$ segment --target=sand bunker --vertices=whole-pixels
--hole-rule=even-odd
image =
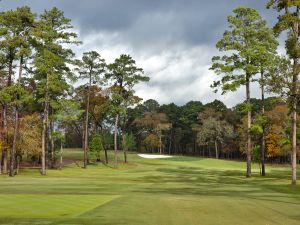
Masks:
[[[137,155],[143,158],[153,159],[164,158],[170,158],[173,156],[165,155],[158,155],[144,154],[139,154]]]

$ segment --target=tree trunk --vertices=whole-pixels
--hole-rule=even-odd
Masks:
[[[297,127],[297,116],[296,107],[297,105],[296,100],[293,104],[292,117],[292,184],[296,184],[297,178],[297,159],[296,155],[297,149],[296,143],[297,135],[296,137]]]
[[[117,141],[118,135],[118,126],[119,118],[119,114],[117,114],[115,120],[114,138],[114,167],[116,168],[118,164],[118,158],[117,154],[118,146],[118,139]]]
[[[4,103],[3,116],[3,124],[4,134],[4,138],[6,142],[7,146],[9,146],[8,133],[7,117],[8,109],[8,104],[6,103]],[[9,62],[9,66],[8,64],[9,69],[8,74],[7,87],[11,86],[13,70],[13,59],[10,59]],[[7,158],[8,158],[7,154],[7,150],[5,150],[3,156],[2,160],[3,162],[3,173],[6,174],[7,174],[7,166],[8,168],[7,162]],[[12,54],[10,49],[10,55]]]
[[[62,169],[63,163],[63,145],[61,140],[60,147],[60,171]]]
[[[127,157],[127,152],[128,151],[124,150],[124,160],[126,164],[128,162]]]
[[[13,140],[13,144],[10,150],[10,165],[9,176],[11,176],[11,177],[15,175],[15,157],[16,149],[17,135],[18,119],[18,113],[16,105],[14,108],[14,127]]]
[[[124,162],[127,163],[127,146],[123,146],[124,158]],[[122,139],[123,137],[123,143],[125,143],[125,136],[124,133]]]
[[[47,141],[48,120],[49,104],[49,95],[49,87],[48,89],[49,83],[49,77],[47,73],[46,78],[45,93],[44,112],[43,124],[42,139],[42,148],[41,161],[42,165],[41,172],[42,175],[46,175],[46,157]]]
[[[265,131],[263,128],[263,131],[261,143],[261,172],[262,170],[261,175],[264,176],[266,175],[265,168]]]
[[[261,159],[261,175],[264,176],[266,175],[265,170],[265,127],[263,124],[263,132],[262,132],[260,153]],[[264,93],[265,95],[264,84],[264,74],[262,70],[261,75],[261,91],[262,99],[261,97],[262,102],[260,103],[262,104],[261,111],[263,117],[265,114],[265,100]]]
[[[294,59],[293,72],[293,78],[292,97],[292,109],[291,113],[292,115],[292,153],[291,157],[292,171],[292,184],[294,184],[295,185],[297,181],[297,101],[298,99],[296,95],[297,95],[297,91],[298,73],[298,63],[296,59]]]
[[[7,104],[5,103],[3,107],[3,139],[6,143],[8,142],[7,127]],[[2,153],[2,157],[1,161],[2,167],[2,172],[3,174],[7,174],[7,150],[5,149]]]
[[[104,149],[105,153],[105,160],[106,164],[108,164],[108,160],[107,149],[106,148]]]
[[[246,76],[246,99],[248,111],[247,114],[247,166],[246,177],[251,177],[251,135],[250,131],[251,125],[251,113],[250,104],[251,106],[250,97],[250,76],[248,73]]]
[[[162,154],[162,137],[161,138],[162,134],[161,133],[159,133],[159,154],[161,155]],[[160,131],[161,132],[161,131]]]
[[[216,159],[219,159],[218,146],[216,139],[215,141],[215,147]]]
[[[15,105],[14,108],[14,127],[13,140],[13,144],[10,153],[10,169],[9,176],[14,176],[15,174],[14,168],[16,151],[17,139],[18,129],[19,115],[17,105]],[[23,63],[23,56],[21,56],[20,61],[19,67],[19,71],[18,84],[20,84],[22,75]],[[19,98],[19,96],[16,96],[16,98]]]
[[[85,149],[85,120],[83,120],[82,127],[82,134],[81,132],[82,136],[81,135],[82,138],[82,151],[84,155]]]
[[[88,131],[89,115],[89,110],[90,96],[91,80],[91,74],[90,74],[88,90],[87,97],[86,109],[85,126],[84,144],[84,168],[87,168],[88,160],[88,153],[87,155],[88,147],[88,142],[89,138]]]

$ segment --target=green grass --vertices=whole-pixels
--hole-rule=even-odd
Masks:
[[[129,165],[121,163],[118,169],[100,164],[91,165],[87,170],[83,169],[74,164],[68,165],[61,171],[57,170],[49,170],[47,176],[43,177],[35,169],[24,169],[20,171],[20,175],[13,178],[5,176],[0,176],[0,224],[99,224],[144,224],[154,225],[177,224],[240,225],[256,224],[266,225],[270,224],[287,225],[300,224],[300,186],[290,186],[290,167],[268,167],[266,178],[260,177],[257,165],[253,165],[253,178],[245,179],[245,163],[231,161],[186,157],[177,157],[166,159],[143,159],[134,154],[129,154]],[[80,160],[83,154],[74,148],[64,152],[66,158],[74,160]],[[114,157],[110,152],[110,161]]]
[[[99,195],[66,195],[58,194],[60,195],[50,194],[21,194],[7,194],[5,195],[0,195],[1,202],[0,203],[0,208],[6,210],[0,210],[0,217],[25,218],[45,218],[68,217],[75,217],[80,215],[112,200],[119,196]],[[21,206],[27,206],[25,207],[19,207]]]

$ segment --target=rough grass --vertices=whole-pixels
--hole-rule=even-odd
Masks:
[[[90,165],[88,169],[83,169],[74,164],[68,165],[61,171],[57,170],[49,170],[48,175],[44,177],[40,176],[37,170],[28,169],[22,170],[19,176],[12,178],[5,176],[0,176],[0,224],[131,224],[147,224],[152,225],[179,224],[214,225],[218,224],[227,225],[237,224],[242,225],[254,224],[263,225],[274,224],[287,225],[300,224],[300,186],[290,186],[290,169],[286,167],[268,167],[266,178],[260,177],[258,168],[255,164],[253,178],[245,179],[245,163],[229,161],[188,157],[177,157],[166,159],[143,159],[134,154],[129,154],[130,163],[126,165],[122,163],[117,169],[100,164]],[[83,154],[78,150],[65,150],[65,158],[79,161]]]

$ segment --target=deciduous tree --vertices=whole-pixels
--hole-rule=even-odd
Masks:
[[[199,145],[214,145],[215,149],[215,154],[216,158],[218,160],[220,151],[219,150],[219,146],[227,139],[233,138],[233,128],[228,122],[221,118],[221,113],[217,112],[214,109],[208,108],[206,110],[200,113],[199,114],[198,118],[199,120],[199,124],[194,128],[197,132],[197,141]]]
[[[163,144],[162,141],[163,131],[171,129],[172,125],[169,121],[165,113],[158,113],[152,112],[154,113],[145,113],[144,117],[138,119],[134,122],[137,123],[139,125],[143,127],[145,127],[151,132],[149,133],[154,133],[158,136],[159,140],[159,153],[162,154],[162,148]]]

